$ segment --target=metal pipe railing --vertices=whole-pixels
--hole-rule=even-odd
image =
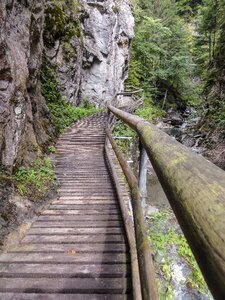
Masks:
[[[106,134],[110,142],[119,162],[131,190],[131,197],[135,229],[136,244],[138,260],[139,271],[141,286],[142,296],[143,300],[158,300],[159,298],[156,281],[155,274],[154,266],[152,258],[152,255],[148,238],[147,233],[141,202],[141,195],[138,186],[137,180],[130,167],[124,158],[122,153],[116,144],[109,130],[106,128]]]
[[[204,276],[210,290],[215,298],[220,300],[225,299],[225,172],[201,156],[194,153],[189,149],[182,145],[154,126],[138,117],[122,111],[110,105],[108,108],[114,115],[123,121],[137,132],[153,166],[174,212]]]

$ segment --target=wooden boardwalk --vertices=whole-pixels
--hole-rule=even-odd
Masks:
[[[103,113],[91,117],[82,119],[72,126],[62,135],[57,144],[56,165],[57,176],[60,184],[59,191],[59,198],[52,203],[39,217],[32,226],[17,248],[6,253],[0,255],[0,299],[6,300],[33,299],[58,299],[62,300],[75,299],[81,300],[92,299],[132,299],[131,290],[130,257],[122,219],[113,183],[104,156],[104,152],[106,117]]]

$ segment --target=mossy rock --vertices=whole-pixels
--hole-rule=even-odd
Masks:
[[[66,62],[69,62],[71,60],[76,60],[77,56],[77,52],[76,48],[72,46],[70,42],[64,42],[63,45],[63,55]]]
[[[46,5],[45,14],[45,20],[44,41],[46,46],[52,48],[55,44],[55,40],[62,40],[68,43],[72,37],[78,37],[78,38],[82,37],[80,24],[80,20],[77,16],[78,9],[78,5],[76,1],[72,1],[73,5],[72,7],[71,0],[68,6],[63,5],[62,1],[54,1]],[[68,7],[70,8],[68,11]]]
[[[60,7],[53,3],[51,3],[46,7],[45,12],[45,21],[44,40],[46,45],[49,46],[54,46],[55,42],[55,40],[60,39],[64,34],[66,23],[63,10]]]

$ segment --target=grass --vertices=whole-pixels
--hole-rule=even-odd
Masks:
[[[22,166],[18,168],[13,177],[15,184],[16,189],[21,196],[27,196],[31,200],[36,200],[45,196],[51,189],[57,185],[55,172],[54,167],[50,159],[44,156],[39,158],[32,162],[30,167],[26,167]]]
[[[172,282],[172,262],[169,256],[170,250],[175,248],[178,256],[186,263],[187,263],[190,269],[190,273],[184,284],[190,288],[196,289],[201,292],[205,294],[209,293],[207,286],[200,270],[195,259],[187,242],[183,234],[180,230],[178,226],[171,225],[171,220],[173,219],[172,212],[164,211],[154,213],[149,214],[149,239],[152,245],[153,249],[155,253],[161,253],[164,259],[164,263],[159,264],[159,272],[161,275],[160,285],[161,295],[161,299],[165,299],[172,300],[174,296],[174,288]]]

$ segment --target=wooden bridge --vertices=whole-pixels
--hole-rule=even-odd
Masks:
[[[0,299],[6,300],[39,299],[81,300],[90,299],[159,299],[156,284],[151,252],[147,238],[141,204],[141,198],[136,179],[114,142],[109,130],[104,131],[108,125],[107,114],[97,114],[91,117],[84,118],[73,125],[62,135],[57,144],[56,169],[59,182],[59,196],[36,220],[18,246],[0,255]],[[191,246],[215,299],[225,299],[225,224],[225,177],[224,172],[202,158],[194,155],[169,137],[160,132],[147,122],[110,106],[111,111],[138,132],[185,234]],[[129,211],[114,162],[113,151],[114,150],[131,190],[131,196],[133,211],[133,219]],[[190,160],[194,161],[194,167],[189,164]]]

